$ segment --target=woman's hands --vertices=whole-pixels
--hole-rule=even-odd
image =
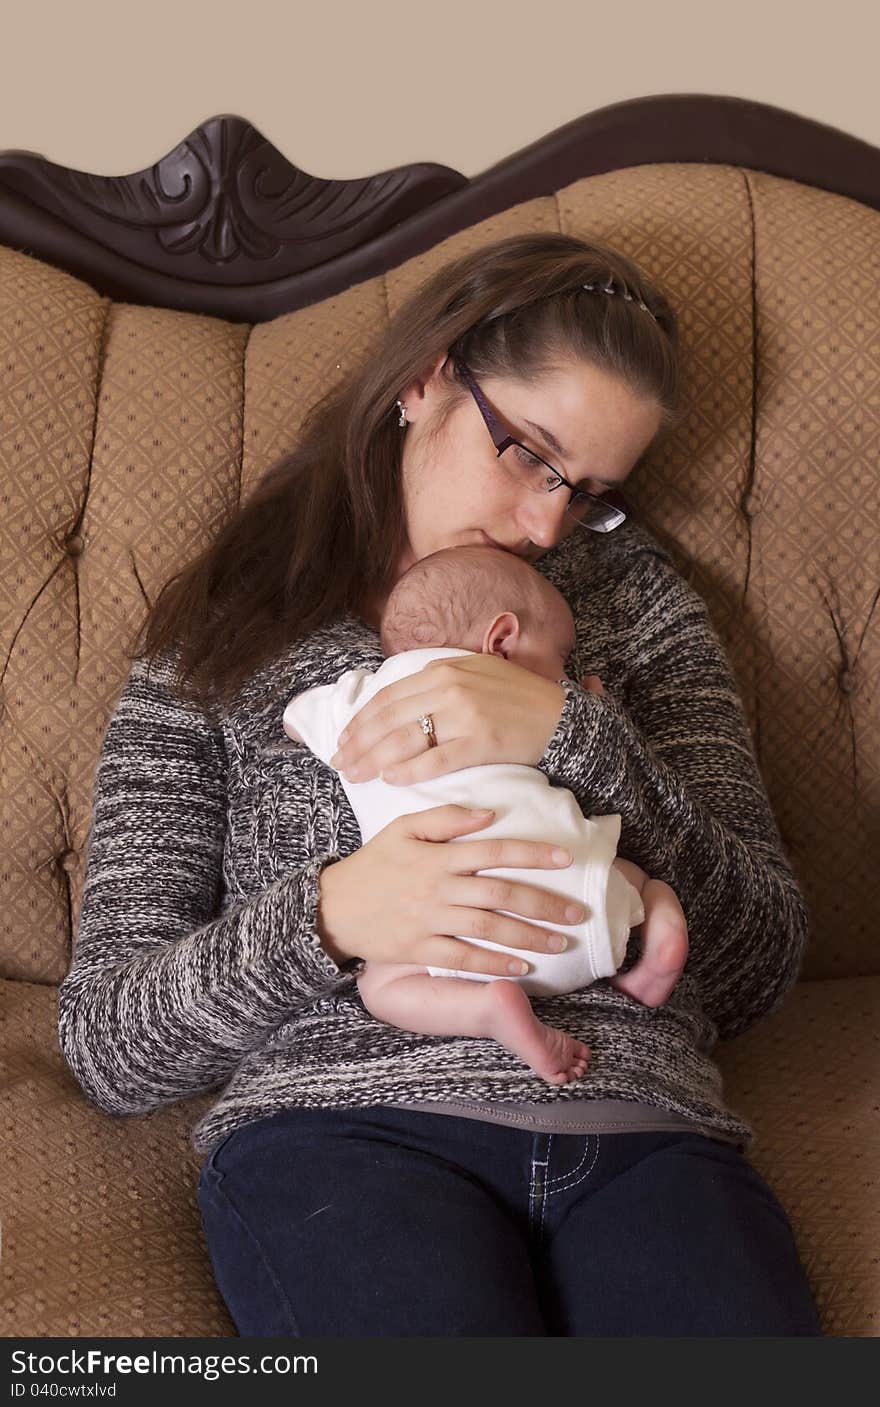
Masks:
[[[571,901],[558,893],[498,876],[477,874],[481,870],[518,867],[563,868],[572,861],[568,853],[564,865],[554,860],[554,847],[545,843],[501,838],[463,839],[491,822],[494,813],[481,816],[452,804],[398,817],[349,857],[325,867],[320,874],[317,931],[327,952],[339,965],[353,957],[382,962],[414,963],[503,976],[521,975],[528,969],[506,954],[460,940],[471,936],[530,951],[559,951],[551,931],[510,916],[515,913],[566,927],[584,920],[584,909],[570,916],[565,912]]]
[[[380,776],[390,784],[407,785],[468,767],[496,763],[518,763],[534,767],[540,761],[558,725],[566,699],[562,685],[494,654],[474,654],[432,661],[420,671],[386,686],[364,705],[338,740],[339,750],[330,763],[349,780],[363,782]],[[439,746],[429,748],[417,718],[430,712]]]

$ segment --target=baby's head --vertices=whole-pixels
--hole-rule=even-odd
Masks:
[[[571,611],[563,596],[536,570],[523,559],[494,547],[478,544],[442,549],[419,560],[396,582],[387,600],[381,623],[381,641],[386,658],[408,650],[436,647],[447,647],[498,654],[544,677],[559,679],[575,643],[575,627]]]

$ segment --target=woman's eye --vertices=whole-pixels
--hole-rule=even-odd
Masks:
[[[517,457],[521,463],[529,467],[538,467],[547,468],[540,459],[530,453],[518,444],[514,446]]]

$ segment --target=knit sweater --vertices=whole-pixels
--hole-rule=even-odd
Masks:
[[[192,1131],[195,1150],[207,1153],[239,1125],[289,1108],[456,1102],[464,1106],[619,1100],[641,1102],[749,1147],[753,1130],[725,1101],[712,1048],[775,1010],[797,977],[807,937],[808,913],[769,804],[729,663],[702,601],[647,530],[631,517],[611,535],[577,532],[535,564],[571,604],[578,636],[567,675],[599,674],[606,692],[601,696],[565,678],[562,715],[538,765],[552,783],[572,791],[584,815],[621,814],[620,855],[673,886],[687,917],[690,947],[686,969],[663,1006],[649,1009],[604,981],[565,995],[532,999],[537,1016],[587,1043],[592,1053],[585,1079],[551,1086],[491,1038],[423,1036],[381,1022],[366,1012],[353,976],[329,957],[316,930],[320,872],[360,847],[358,826],[335,772],[282,732],[282,710],[293,695],[355,668],[377,669],[384,658],[378,632],[350,612],[282,651],[254,674],[230,705],[210,715],[175,692],[174,653],[133,663],[106,728],[96,774],[83,892],[71,969],[59,989],[59,1037],[64,1056],[88,1098],[112,1115],[140,1115],[208,1090],[219,1094]]]

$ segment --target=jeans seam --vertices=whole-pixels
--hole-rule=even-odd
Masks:
[[[222,1188],[223,1174],[212,1167],[211,1171],[214,1176],[212,1189],[218,1199],[224,1199],[229,1209],[248,1239],[253,1243],[274,1288],[287,1312],[292,1334],[301,1337],[298,1321],[288,1298],[263,1250],[262,1245],[239,1212],[231,1198]]]
[[[567,1173],[559,1175],[552,1179],[547,1179],[547,1188],[551,1195],[556,1195],[560,1192],[565,1191],[577,1186],[589,1177],[595,1167],[599,1150],[599,1136],[587,1134],[585,1138],[583,1154],[578,1165]],[[586,1160],[588,1154],[591,1137],[596,1139],[592,1163],[576,1181],[572,1181]],[[551,1188],[551,1182],[558,1185]]]
[[[567,1172],[558,1174],[552,1177],[547,1177],[547,1182],[548,1186],[559,1182],[563,1182],[575,1174],[583,1164],[586,1158],[589,1144],[589,1134],[583,1134],[584,1142],[582,1155],[579,1163],[572,1169]]]
[[[529,1217],[531,1223],[534,1207],[536,1171],[540,1167],[546,1170],[549,1164],[550,1150],[552,1143],[552,1135],[548,1135],[547,1152],[545,1159],[540,1160],[532,1156],[530,1167],[529,1196]],[[541,1179],[541,1210],[538,1234],[542,1233],[544,1216],[544,1208],[546,1204],[546,1178]],[[537,1142],[543,1135],[535,1133],[533,1141],[533,1149]]]
[[[547,1202],[547,1197],[548,1179],[545,1174],[543,1189],[543,1195],[541,1211],[540,1231],[542,1238],[544,1231],[544,1221]],[[548,1141],[546,1167],[548,1171],[551,1157],[553,1135],[548,1135]]]

